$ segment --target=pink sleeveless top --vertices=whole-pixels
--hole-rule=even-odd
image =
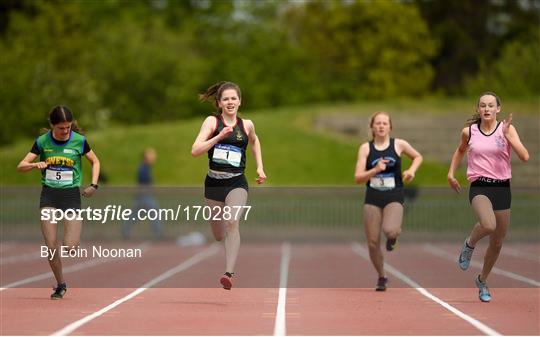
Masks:
[[[485,177],[493,179],[505,180],[511,178],[511,168],[510,161],[511,157],[510,150],[510,145],[506,139],[502,131],[503,127],[502,123],[498,122],[496,129],[489,135],[483,133],[479,128],[479,124],[472,124],[470,127],[470,134],[468,151],[467,156],[468,160],[467,175],[468,181],[472,182],[481,177]]]

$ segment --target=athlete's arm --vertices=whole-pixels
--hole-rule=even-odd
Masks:
[[[100,169],[100,162],[93,150],[91,150],[85,154],[85,156],[92,166],[92,184],[98,184]]]
[[[26,172],[31,170],[35,168],[36,169],[44,169],[48,166],[46,162],[38,162],[34,163],[33,161],[38,157],[38,155],[31,152],[29,152],[21,161],[17,166],[17,171],[22,172]]]
[[[511,125],[512,119],[512,113],[503,122],[503,132],[507,140],[521,161],[526,162],[529,160],[529,155],[528,151],[525,147],[521,142],[517,131],[513,125]]]
[[[255,132],[255,128],[253,122],[250,120],[244,120],[244,124],[246,127],[248,134],[249,143],[250,143],[253,155],[255,159],[257,169],[256,169],[258,177],[257,176],[256,182],[259,184],[263,184],[267,178],[264,171],[262,155],[261,145],[258,137]]]
[[[210,138],[215,129],[217,117],[213,116],[208,116],[205,120],[202,125],[199,133],[195,141],[192,146],[191,154],[195,157],[207,152],[209,150],[222,139],[226,138],[233,130],[233,128],[228,126],[223,128],[219,134],[212,138]]]
[[[86,197],[90,197],[95,193],[96,189],[97,188],[92,185],[98,185],[99,176],[100,170],[100,162],[98,158],[93,151],[94,150],[91,150],[85,154],[85,156],[92,166],[92,180],[91,185],[87,187],[83,190],[82,195]]]
[[[468,127],[464,127],[461,133],[460,143],[453,155],[452,158],[447,177],[449,184],[455,191],[459,193],[461,189],[461,187],[457,179],[455,179],[454,175],[467,149],[470,135]]]
[[[403,153],[413,160],[410,167],[402,173],[403,180],[406,182],[409,182],[413,180],[416,172],[423,160],[423,156],[406,141],[402,139],[396,139],[396,144],[400,153],[397,154]]]
[[[369,170],[365,170],[366,166],[367,158],[369,154],[369,143],[365,143],[360,146],[358,154],[358,158],[355,170],[355,183],[359,184],[367,182],[370,178],[383,171],[386,169],[386,163],[388,163],[388,160],[382,160],[384,159],[379,160],[376,166]]]

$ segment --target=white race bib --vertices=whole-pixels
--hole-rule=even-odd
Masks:
[[[370,187],[381,191],[388,190],[395,188],[395,179],[392,173],[388,175],[377,175],[373,177],[370,178]]]
[[[72,183],[73,181],[73,171],[71,170],[67,170],[63,171],[59,170],[46,169],[46,176],[45,174],[46,180],[47,180],[51,182],[58,182],[64,184]]]
[[[212,160],[217,163],[224,164],[228,164],[235,167],[239,167],[241,162],[242,154],[242,150],[236,146],[225,144],[215,144],[214,149]]]

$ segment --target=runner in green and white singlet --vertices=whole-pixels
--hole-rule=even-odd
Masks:
[[[77,210],[81,208],[81,195],[79,188],[82,183],[82,172],[81,157],[85,156],[92,165],[92,175],[91,184],[83,190],[82,195],[89,198],[96,192],[100,168],[99,160],[91,149],[83,135],[79,133],[71,112],[66,106],[55,106],[48,116],[51,130],[37,138],[31,150],[17,166],[18,172],[27,172],[33,169],[41,170],[42,189],[40,199],[40,214],[49,214],[56,209],[65,210]],[[57,284],[50,299],[61,299],[68,290],[63,276],[59,241],[57,237],[57,223],[53,223],[50,217],[41,217],[41,229],[44,237],[45,243],[49,250],[49,263],[57,282]],[[82,229],[82,220],[73,220],[64,220],[64,237],[61,245],[71,250],[78,248]],[[34,162],[39,157],[40,162]]]

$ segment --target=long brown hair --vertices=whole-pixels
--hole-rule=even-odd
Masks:
[[[481,119],[480,114],[477,112],[479,105],[481,97],[488,95],[491,96],[495,97],[497,104],[498,107],[502,106],[501,105],[501,101],[499,97],[493,92],[484,92],[478,97],[476,105],[476,112],[466,121],[465,125],[468,126],[473,125],[471,124],[476,124],[480,123]]]
[[[215,106],[218,111],[218,114],[221,114],[221,107],[220,109],[218,103],[221,98],[223,92],[228,89],[234,89],[237,93],[240,100],[241,98],[241,93],[240,89],[238,85],[232,82],[224,81],[216,83],[211,86],[203,93],[199,95],[199,100],[202,102],[206,101],[211,103]]]

